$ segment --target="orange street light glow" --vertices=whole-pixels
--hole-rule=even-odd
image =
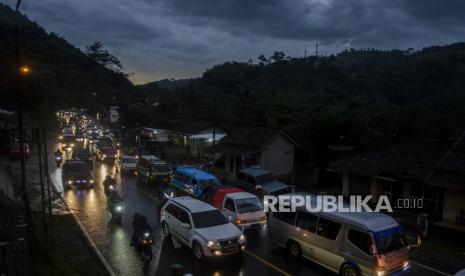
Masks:
[[[27,66],[24,66],[20,67],[20,72],[23,74],[28,74],[30,72],[30,68]]]

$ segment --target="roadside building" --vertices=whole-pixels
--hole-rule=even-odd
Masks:
[[[423,198],[423,208],[419,209],[398,210],[398,211],[427,213],[433,218],[455,224],[465,224],[465,165],[465,133],[453,139],[441,140],[418,140],[409,144],[393,146],[383,149],[359,153],[332,162],[327,166],[328,171],[338,174],[340,181],[340,192],[344,195],[373,195],[374,201],[381,195],[387,195],[392,203],[396,204],[399,199],[412,198]]]
[[[170,135],[171,140],[176,144],[182,146],[186,147],[189,153],[194,156],[200,158],[204,157],[206,158],[211,157],[212,152],[213,140],[218,141],[224,137],[227,133],[224,128],[219,126],[215,126],[212,122],[206,121],[191,121],[171,130]]]
[[[110,123],[115,123],[119,122],[120,118],[119,107],[117,106],[110,106],[109,111],[108,118]]]
[[[237,127],[233,129],[223,138],[219,142],[217,151],[225,155],[225,176],[230,179],[235,179],[237,173],[243,168],[254,166],[259,166],[269,171],[278,178],[287,182],[292,182],[295,171],[295,151],[298,145],[293,139],[283,132],[275,129],[256,127]]]

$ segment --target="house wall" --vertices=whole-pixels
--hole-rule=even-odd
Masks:
[[[281,135],[278,135],[267,144],[262,147],[261,157],[261,161],[260,166],[272,172],[276,176],[280,176],[291,175],[294,170],[294,145]]]
[[[449,221],[455,223],[456,221],[456,217],[460,215],[459,214],[461,209],[465,209],[465,192],[461,191],[446,189],[444,195],[443,220]]]

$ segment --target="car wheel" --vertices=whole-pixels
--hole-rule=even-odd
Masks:
[[[361,275],[359,270],[353,265],[349,264],[346,264],[342,267],[340,275],[345,276],[359,276]]]
[[[162,225],[162,228],[163,234],[165,238],[169,238],[171,234],[170,235],[170,230],[168,225],[165,221]]]
[[[194,242],[193,247],[193,253],[195,258],[200,261],[201,260],[202,260],[204,256],[203,251],[203,250],[200,244],[196,242]]]
[[[290,240],[287,247],[290,254],[295,257],[300,258],[302,255],[302,251],[300,245],[296,242],[292,240]]]

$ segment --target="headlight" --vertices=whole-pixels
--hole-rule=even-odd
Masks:
[[[246,240],[244,233],[243,235],[242,233],[239,237],[239,242],[245,242]]]
[[[117,155],[115,153],[114,157],[117,158]]]
[[[387,272],[385,268],[381,267],[376,267],[375,270],[375,275],[378,276],[382,276],[387,275]]]
[[[68,180],[67,183],[69,184],[73,184],[73,180]]]
[[[93,181],[95,180],[91,179],[90,178],[89,183],[93,184],[95,182]]]
[[[211,240],[207,242],[207,245],[208,247],[219,246],[219,245],[218,241],[215,241]]]
[[[73,147],[75,146],[72,142],[70,146]]]
[[[120,212],[121,210],[122,212],[123,207],[119,205],[117,206],[116,207],[116,211]]]
[[[403,265],[403,269],[405,269],[409,267],[409,261],[407,260],[408,261],[404,261]]]
[[[144,238],[149,238],[150,234],[147,232],[144,233]]]
[[[105,156],[107,155],[103,154],[103,158],[107,157]]]
[[[68,145],[66,143],[62,143],[62,147],[66,147]]]
[[[61,135],[60,134],[59,139],[63,139],[63,136]]]

